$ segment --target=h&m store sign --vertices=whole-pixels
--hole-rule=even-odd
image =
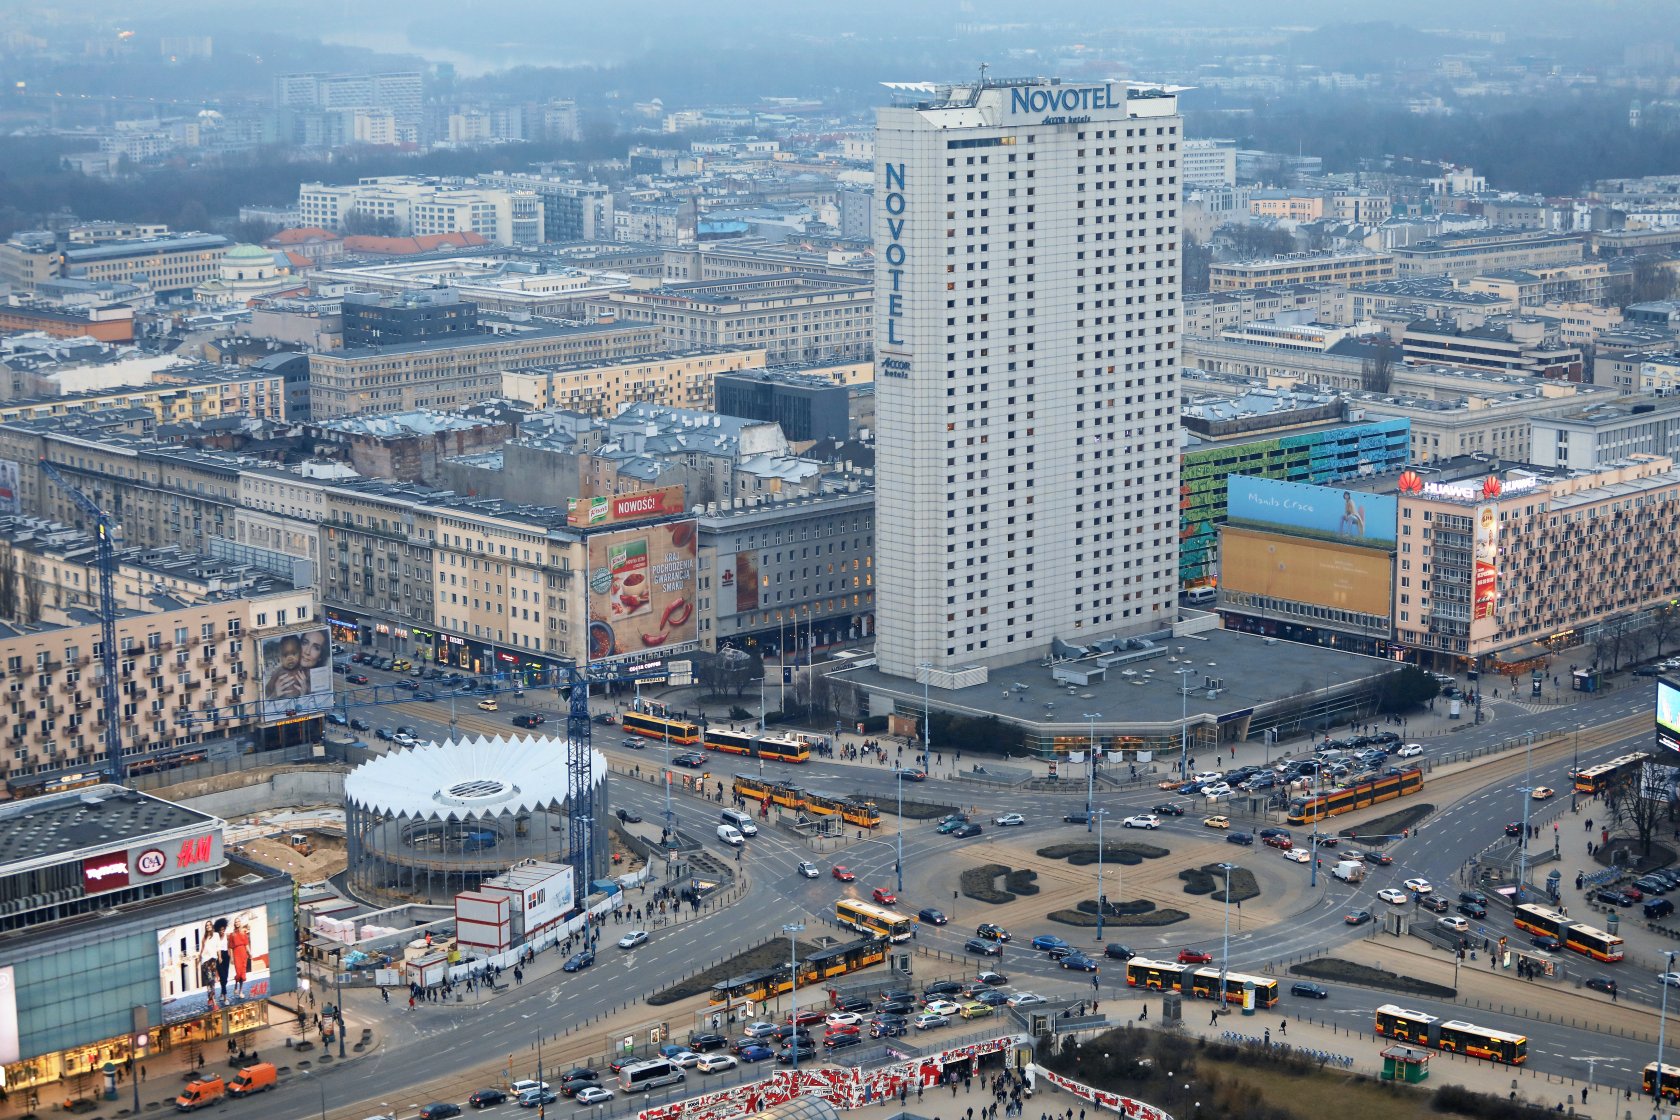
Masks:
[[[165,878],[201,871],[221,865],[223,858],[221,831],[214,831],[162,844],[130,849],[84,858],[82,862],[83,889],[86,894],[102,893]]]

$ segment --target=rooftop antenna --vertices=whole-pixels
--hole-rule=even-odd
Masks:
[[[986,84],[986,76],[990,66],[986,62],[981,62],[979,66],[979,85],[983,88]]]

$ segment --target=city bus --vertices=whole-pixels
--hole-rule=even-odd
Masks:
[[[1527,1054],[1527,1040],[1524,1036],[1481,1026],[1460,1020],[1442,1020],[1430,1014],[1406,1009],[1393,1004],[1383,1004],[1376,1009],[1374,1031],[1387,1038],[1512,1065],[1524,1064]]]
[[[915,923],[912,918],[887,908],[853,899],[840,899],[836,906],[836,921],[862,932],[896,942],[909,941]]]
[[[739,732],[715,728],[707,728],[704,734],[703,745],[706,749],[726,753],[753,756],[756,736],[748,732]]]
[[[1133,957],[1126,964],[1127,986],[1156,991],[1172,991],[1180,989],[1185,966],[1174,962],[1163,962],[1140,957]]]
[[[1534,934],[1555,937],[1567,948],[1599,961],[1609,963],[1624,959],[1624,943],[1622,938],[1573,920],[1554,910],[1534,904],[1521,904],[1516,909],[1513,922],[1517,927]]]
[[[756,741],[756,749],[759,757],[789,763],[803,763],[809,760],[810,744],[805,738],[792,735],[780,735],[778,736],[767,736]]]
[[[1661,1097],[1680,1100],[1680,1067],[1664,1064],[1661,1067]],[[1658,1091],[1656,1084],[1658,1065],[1655,1061],[1643,1067],[1642,1080],[1642,1090],[1645,1095],[1652,1096]]]
[[[1644,753],[1632,753],[1578,770],[1574,776],[1574,788],[1578,793],[1597,794],[1623,782],[1627,775],[1637,773],[1648,758]]]
[[[628,711],[621,718],[621,724],[625,731],[663,742],[667,740],[674,745],[693,745],[701,741],[700,727],[695,723],[639,711]]]
[[[1296,798],[1290,804],[1287,817],[1288,825],[1299,826],[1417,792],[1423,788],[1423,772],[1415,767],[1345,787],[1336,788],[1310,796]]]
[[[1254,987],[1255,1003],[1256,1008],[1270,1008],[1279,1001],[1279,985],[1276,979],[1260,975],[1228,972],[1224,976],[1224,1002],[1241,1004],[1243,1000],[1245,984],[1252,983]],[[1198,998],[1216,999],[1220,988],[1221,976],[1220,969],[1204,967],[1191,972],[1191,994]]]

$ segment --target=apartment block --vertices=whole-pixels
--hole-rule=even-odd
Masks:
[[[298,212],[302,225],[343,232],[349,214],[388,221],[402,236],[423,236],[471,232],[499,245],[534,245],[543,242],[543,199],[534,193],[478,187],[470,181],[448,181],[408,176],[364,177],[349,185],[331,185],[314,182],[299,185]]]
[[[498,333],[435,339],[401,345],[350,349],[309,355],[311,415],[318,421],[367,412],[408,411],[423,408],[452,409],[502,394],[504,371],[559,363],[606,362],[655,353],[661,348],[661,334],[656,325],[629,324],[511,328]]]
[[[539,366],[503,372],[500,394],[539,409],[561,409],[599,417],[611,417],[628,404],[644,400],[684,408],[710,410],[714,397],[713,378],[720,373],[761,369],[766,365],[763,349],[721,347],[646,353],[632,359],[600,360]]]
[[[1465,290],[1490,294],[1526,309],[1552,302],[1578,302],[1597,303],[1603,301],[1609,277],[1609,266],[1603,262],[1583,261],[1570,264],[1522,269],[1501,269],[1475,275],[1462,283]]]
[[[1390,253],[1358,251],[1343,252],[1302,253],[1250,261],[1212,262],[1209,273],[1210,291],[1217,292],[1254,288],[1323,283],[1350,285],[1392,279],[1396,274],[1395,260]]]
[[[1641,394],[1604,399],[1600,397],[1532,419],[1532,451],[1527,461],[1539,466],[1564,470],[1596,470],[1640,454],[1680,460],[1680,396],[1654,396]]]

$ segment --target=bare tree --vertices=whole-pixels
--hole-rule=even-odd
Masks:
[[[28,623],[36,623],[40,621],[44,592],[44,582],[36,571],[30,570],[22,575],[22,585],[21,620]]]
[[[1655,643],[1657,657],[1665,656],[1667,644],[1680,627],[1680,610],[1672,604],[1666,604],[1655,609],[1652,614],[1652,620],[1649,631]]]
[[[1392,338],[1385,333],[1372,340],[1369,353],[1362,359],[1361,374],[1361,388],[1366,391],[1386,395],[1392,387],[1394,358],[1394,344]]]
[[[1642,856],[1649,856],[1658,831],[1664,827],[1665,820],[1673,815],[1672,791],[1666,796],[1647,796],[1643,786],[1643,774],[1639,771],[1629,771],[1606,790],[1614,829],[1629,836],[1639,844]]]
[[[19,619],[18,612],[19,601],[16,556],[10,544],[0,545],[0,619],[15,621]]]
[[[1624,654],[1630,664],[1636,664],[1644,659],[1652,643],[1652,635],[1649,627],[1641,627],[1635,630],[1629,625],[1624,640]]]

